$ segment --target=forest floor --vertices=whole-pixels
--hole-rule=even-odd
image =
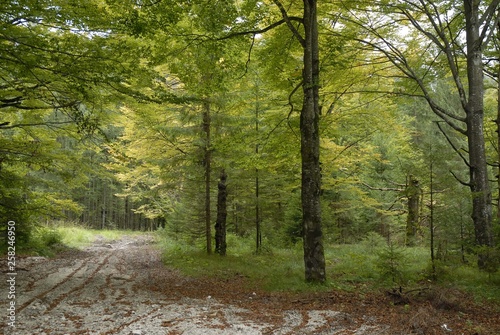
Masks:
[[[476,305],[470,299],[455,292],[453,301],[443,298],[398,302],[399,298],[382,293],[363,294],[334,291],[315,293],[292,293],[266,292],[250,286],[242,275],[226,280],[217,280],[213,278],[189,278],[165,266],[151,235],[125,236],[112,242],[98,237],[93,245],[81,250],[66,250],[54,258],[32,257],[17,257],[16,298],[9,301],[6,262],[1,262],[4,278],[0,282],[0,314],[3,318],[0,333],[20,335],[93,334],[155,335],[170,334],[202,335],[219,334],[336,334],[340,335],[457,334],[500,335],[500,316],[494,306]],[[7,326],[10,301],[15,301],[15,328]]]

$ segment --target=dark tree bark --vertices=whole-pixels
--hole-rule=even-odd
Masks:
[[[302,203],[303,221],[305,277],[308,282],[322,283],[326,281],[325,263],[321,222],[321,208],[320,203],[321,183],[319,118],[320,114],[319,97],[319,56],[317,14],[317,0],[304,0],[304,10],[303,21],[305,33],[303,46],[304,50],[303,89],[304,98],[300,118],[302,173],[302,192],[301,197]]]
[[[497,183],[497,196],[498,196],[496,204],[497,216],[497,222],[500,222],[500,65],[497,71],[497,101],[499,102],[497,106],[497,114],[495,122],[497,127],[496,131],[497,135],[497,177],[496,175]],[[497,26],[498,32],[498,39],[500,43],[500,22]]]
[[[211,221],[211,199],[210,194],[211,172],[211,126],[210,105],[208,102],[204,102],[203,107],[203,130],[205,134],[205,140],[204,157],[203,162],[205,170],[205,223],[206,245],[206,249],[208,255],[212,253]]]
[[[406,230],[406,246],[414,246],[419,224],[419,216],[420,202],[421,190],[419,185],[419,181],[412,176],[410,176],[406,190],[406,194],[408,201],[408,210]]]
[[[256,253],[258,254],[261,252],[262,242],[261,221],[260,210],[260,193],[259,174],[259,170],[257,167],[255,170],[255,214],[256,236]],[[255,127],[257,136],[259,132],[259,112],[258,93],[256,97],[257,102],[255,112]],[[255,153],[257,157],[259,153],[259,143],[257,143],[255,149]]]
[[[478,261],[478,266],[484,270],[488,265],[488,249],[494,246],[492,227],[492,195],[489,180],[485,149],[484,128],[484,115],[483,50],[486,46],[495,26],[497,12],[500,0],[483,1],[477,0],[463,0],[463,13],[466,25],[464,31],[451,31],[451,22],[442,23],[444,16],[437,12],[439,8],[435,1],[418,0],[420,1],[401,0],[393,2],[396,15],[412,23],[413,27],[437,47],[446,58],[464,114],[460,114],[439,103],[433,96],[432,90],[426,83],[423,77],[410,64],[404,54],[396,44],[390,42],[378,31],[370,27],[366,28],[379,39],[380,43],[366,39],[361,41],[367,45],[376,49],[383,54],[400,70],[420,87],[423,97],[428,103],[433,112],[454,130],[466,136],[468,144],[468,157],[458,148],[453,148],[469,168],[469,182],[460,181],[471,189],[472,207],[472,218],[475,229],[476,244],[479,248]],[[461,33],[465,33],[467,58],[466,63],[467,79],[467,85],[464,85],[460,66],[463,55],[461,48],[455,47]],[[420,20],[428,21],[429,25],[420,25]],[[358,24],[364,27],[362,23]]]
[[[467,63],[468,91],[468,99],[465,106],[469,157],[470,187],[472,194],[472,217],[475,229],[476,242],[479,247],[493,247],[492,218],[492,198],[488,175],[484,135],[484,113],[483,109],[484,91],[482,53],[482,49],[484,45],[484,36],[480,35],[481,27],[479,8],[479,1],[464,0],[464,10],[466,21]],[[488,261],[488,253],[479,252],[478,263],[479,268],[486,268]]]
[[[259,254],[261,252],[262,244],[262,231],[261,227],[260,204],[260,197],[259,190],[260,192],[259,177],[259,170],[257,167],[255,170],[255,214],[256,236],[256,254]]]
[[[221,39],[225,39],[241,35],[263,33],[281,24],[286,24],[303,48],[304,54],[303,83],[303,104],[300,119],[301,145],[302,175],[302,192],[301,197],[302,203],[305,274],[306,281],[316,283],[322,283],[326,281],[326,277],[321,220],[320,196],[321,190],[321,175],[319,149],[319,118],[320,114],[319,97],[319,52],[317,10],[317,0],[303,0],[304,10],[302,18],[288,16],[285,8],[279,0],[272,1],[278,7],[282,15],[282,20],[260,30],[239,32],[227,35]],[[304,25],[304,38],[293,23],[298,21]]]
[[[497,105],[497,113],[496,118],[494,121],[496,125],[497,141],[497,165],[496,178],[497,182],[496,189],[497,187],[496,211],[496,215],[497,223],[500,224],[500,66],[498,66],[496,74],[497,86],[497,101],[499,102]],[[497,34],[496,38],[497,40],[495,44],[495,50],[498,55],[500,52],[500,22],[498,22],[496,28],[497,30],[496,34]]]
[[[221,256],[225,256],[227,247],[226,240],[226,230],[227,208],[227,188],[226,184],[227,176],[224,169],[223,169],[220,176],[220,180],[218,184],[218,192],[217,211],[217,215],[215,227],[215,252],[221,255]]]

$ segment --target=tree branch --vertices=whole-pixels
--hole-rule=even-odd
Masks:
[[[230,33],[227,35],[214,39],[217,41],[221,41],[239,36],[249,35],[253,35],[262,34],[266,32],[287,22],[284,18],[281,20],[276,22],[264,28],[255,30],[251,30],[235,32]],[[301,23],[303,18],[292,16],[288,17],[287,17],[289,21],[297,21]]]
[[[363,183],[361,184],[371,190],[385,191],[400,192],[404,191],[404,189],[394,188],[390,188],[374,187],[369,185],[365,183]]]
[[[289,17],[285,9],[279,0],[273,0],[273,1],[279,9],[288,27],[304,49],[305,47],[305,40],[300,34],[296,28],[291,22],[291,17]],[[304,21],[300,20],[301,24],[302,23]]]
[[[60,125],[74,123],[74,121],[62,121],[58,122],[48,122],[34,123],[16,124],[10,125],[9,126],[10,122],[5,122],[0,124],[0,130],[29,127],[43,126],[47,126],[47,127],[55,125]]]
[[[452,175],[458,182],[464,186],[470,187],[473,185],[469,182],[470,183],[465,182],[458,177],[458,176],[451,170],[449,171]]]
[[[479,22],[480,25],[483,25],[483,29],[480,36],[480,39],[485,46],[489,41],[495,30],[496,29],[491,29],[488,35],[488,31],[490,27],[496,27],[496,24],[499,20],[499,16],[497,15],[494,20],[495,20],[495,24],[490,25],[491,20],[493,19],[494,15],[497,10],[500,3],[500,0],[494,0],[488,7],[480,19]]]
[[[436,122],[437,125],[442,134],[444,135],[447,141],[453,149],[460,157],[469,168],[471,167],[469,163],[466,158],[454,144],[446,133],[442,128],[439,122]]]

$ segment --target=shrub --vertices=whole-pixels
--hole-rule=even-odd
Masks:
[[[380,251],[377,255],[377,260],[376,265],[380,273],[381,277],[385,280],[391,280],[393,284],[402,285],[405,281],[405,269],[406,257],[403,249],[397,247],[391,243],[385,248]]]
[[[36,232],[34,237],[39,240],[42,246],[49,247],[51,247],[57,244],[62,244],[62,234],[58,231],[54,229],[51,229],[43,228],[41,229],[37,229],[37,232]]]
[[[362,245],[368,248],[375,249],[383,248],[383,247],[387,246],[387,240],[381,235],[376,232],[369,232],[363,239],[361,242]]]

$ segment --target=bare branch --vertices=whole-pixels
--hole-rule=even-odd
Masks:
[[[365,183],[363,183],[361,184],[371,190],[385,191],[400,192],[404,191],[404,189],[396,188],[390,188],[374,187],[369,185]]]
[[[74,123],[74,121],[60,121],[58,122],[49,122],[33,123],[17,124],[9,125],[10,123],[9,122],[5,122],[1,124],[0,125],[0,130],[12,129],[17,128],[34,127],[41,126],[50,127],[55,125],[59,125],[68,124]]]
[[[305,40],[300,34],[296,28],[291,22],[291,20],[287,13],[285,9],[279,0],[273,0],[273,1],[280,10],[282,16],[286,23],[288,27],[299,42],[304,49],[305,47]],[[299,21],[302,22],[302,21],[303,20]]]
[[[290,117],[294,110],[294,106],[292,102],[292,98],[293,96],[300,87],[302,87],[303,83],[303,80],[301,80],[299,84],[292,90],[288,97],[288,104],[291,108],[289,113],[288,114],[287,119],[289,120]]]
[[[479,25],[483,25],[483,29],[480,36],[480,39],[485,46],[489,41],[494,32],[494,29],[489,29],[492,25],[494,28],[499,19],[498,15],[495,16],[495,12],[496,12],[500,3],[500,0],[494,0],[488,7],[479,21]],[[493,18],[496,24],[491,25],[490,23]],[[490,31],[488,34],[488,30]]]
[[[436,122],[437,125],[442,134],[444,135],[447,141],[453,149],[460,157],[469,168],[470,168],[470,165],[467,159],[455,145],[451,140],[444,130],[439,122]]]
[[[266,32],[287,22],[284,18],[281,20],[276,22],[264,28],[255,30],[251,30],[235,32],[230,33],[227,35],[215,39],[216,41],[220,41],[232,38],[239,36],[250,35],[262,34]],[[295,21],[302,22],[302,18],[298,17],[290,16],[286,18],[291,22],[291,21]]]
[[[458,177],[451,169],[450,171],[449,171],[452,175],[458,182],[464,186],[470,187],[473,185],[469,182],[470,183],[466,182],[465,182]]]

